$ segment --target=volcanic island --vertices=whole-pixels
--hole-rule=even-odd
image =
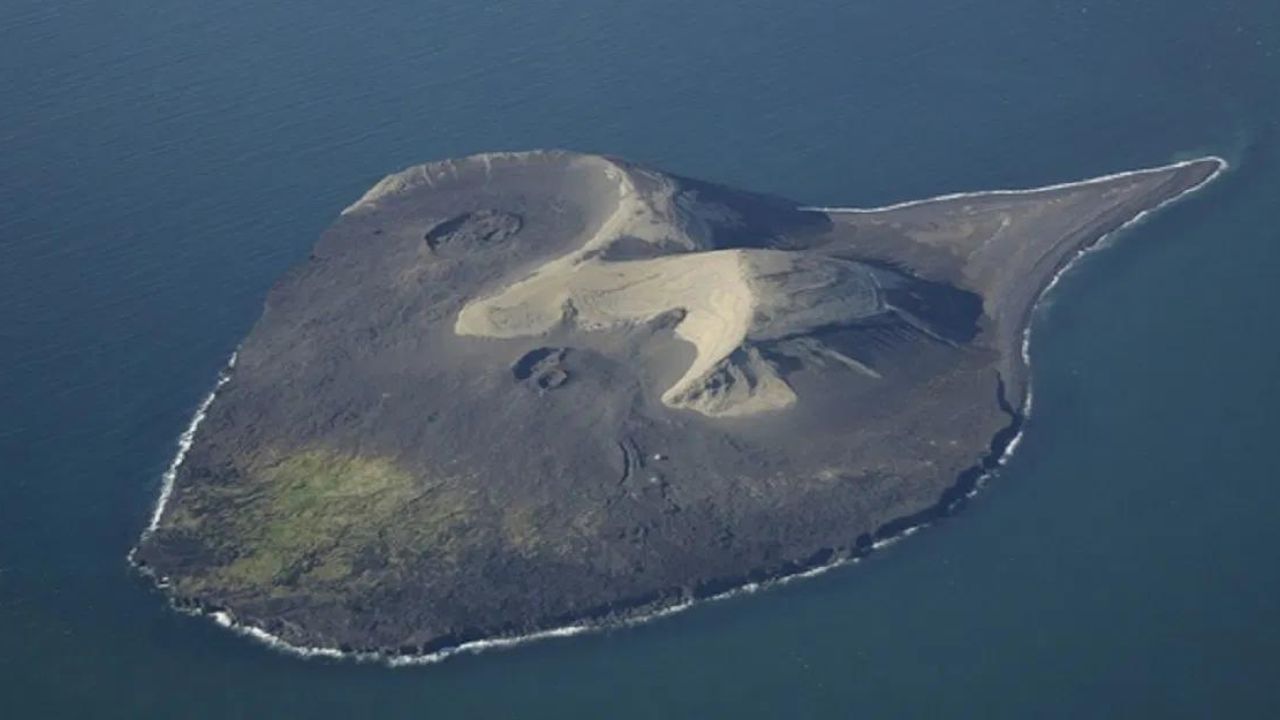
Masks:
[[[133,560],[183,608],[199,611],[284,646],[360,656],[413,657],[573,627],[606,626],[861,556],[884,539],[953,510],[1019,433],[1029,392],[1025,334],[1037,299],[1070,261],[1109,233],[1212,179],[1226,164],[1215,156],[1032,190],[960,194],[866,210],[820,208],[656,171],[618,158],[561,151],[486,154],[417,166],[385,178],[341,214],[306,258],[273,286],[259,319],[185,438]]]

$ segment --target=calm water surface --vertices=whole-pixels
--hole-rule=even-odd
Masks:
[[[1258,0],[794,2],[682,0],[495,2],[284,0],[7,0],[0,5],[0,707],[5,717],[1052,717],[1280,716],[1280,479],[1275,458],[1280,402],[1280,4]],[[295,660],[171,611],[128,571],[123,557],[144,524],[178,432],[257,313],[267,289],[347,203],[383,174],[413,162],[486,150],[542,146],[607,151],[681,172],[824,204],[878,204],[943,192],[1052,183],[1215,151],[1235,163],[1224,179],[1080,263],[1043,306],[1034,337],[1036,411],[1017,457],[964,513],[853,568],[631,630],[536,644],[410,670]]]

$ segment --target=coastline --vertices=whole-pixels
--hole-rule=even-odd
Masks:
[[[1202,187],[1230,167],[1230,163],[1220,156],[1213,154],[1187,160],[1134,170],[1125,171],[1074,181],[1070,181],[1032,188],[1012,189],[999,189],[980,191],[948,193],[926,198],[909,200],[875,207],[817,206],[801,206],[799,210],[829,213],[860,214],[871,214],[908,208],[931,203],[970,198],[1029,195],[1091,185],[1152,173],[1182,168],[1208,161],[1217,163],[1217,170],[1200,183],[1150,209],[1140,213],[1122,227],[1126,227],[1146,215]]]
[[[751,581],[749,575],[735,581],[713,580],[707,583],[725,589],[666,594],[629,605],[624,602],[567,624],[519,635],[466,640],[428,652],[403,654],[387,651],[349,651],[338,648],[295,645],[250,623],[241,622],[225,609],[177,604],[170,597],[170,606],[185,614],[206,617],[237,634],[249,637],[277,651],[299,657],[378,662],[393,667],[433,664],[459,654],[514,647],[535,641],[634,626],[683,612],[699,603],[723,600],[764,590],[854,564],[870,553],[889,546],[959,509],[966,500],[975,496],[1000,466],[1005,465],[1019,446],[1032,408],[1032,383],[1028,381],[1020,406],[1015,409],[1005,401],[1001,380],[1000,406],[1010,417],[1010,423],[993,437],[987,453],[973,466],[960,473],[955,483],[946,489],[932,505],[919,512],[886,522],[873,532],[860,536],[851,547],[821,549],[808,560],[789,564],[773,576]],[[1045,296],[1084,255],[1108,246],[1114,235],[1142,222],[1151,214],[1203,188],[1231,166],[1220,156],[1212,155],[1162,166],[1118,173],[1090,179],[1021,190],[994,190],[948,194],[873,208],[831,208],[804,206],[799,209],[831,213],[876,213],[940,201],[993,196],[1032,194],[1075,187],[1214,161],[1218,167],[1198,183],[1135,216],[1112,231],[1081,247],[1055,271],[1028,311],[1029,316],[1041,305]],[[155,531],[171,497],[176,477],[199,427],[218,392],[232,377],[237,356],[233,352],[213,388],[199,406],[178,441],[178,450],[162,477],[161,488],[149,522],[138,542]],[[1023,328],[1020,351],[1025,373],[1030,374],[1031,321],[1028,317]],[[129,563],[163,590],[166,580],[135,560],[136,546],[128,552]]]
[[[236,363],[238,352],[233,352],[224,367],[220,372],[213,388],[199,405],[185,431],[179,436],[177,452],[163,475],[160,493],[149,522],[144,533],[152,533],[158,526],[162,513],[170,498],[176,479],[176,474],[193,442],[195,433],[203,420],[217,393],[230,379]]]

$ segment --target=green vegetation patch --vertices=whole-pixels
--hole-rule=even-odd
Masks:
[[[456,550],[456,535],[473,519],[475,507],[467,496],[439,487],[430,487],[385,458],[347,455],[324,449],[307,449],[259,463],[243,482],[199,503],[207,508],[218,507],[217,517],[203,517],[204,535],[211,538],[227,562],[211,566],[200,577],[192,578],[192,591],[211,584],[227,589],[270,590],[274,596],[374,579],[407,559],[433,555],[447,560]]]

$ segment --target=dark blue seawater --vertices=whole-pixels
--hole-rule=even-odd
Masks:
[[[0,6],[0,716],[21,717],[1124,717],[1280,716],[1280,185],[1280,4],[1269,0],[996,0],[604,1],[5,0]],[[1217,152],[1235,165],[1223,179],[1081,262],[1048,298],[1033,337],[1035,412],[1014,460],[963,513],[859,564],[807,582],[707,606],[643,627],[542,643],[410,669],[292,659],[168,609],[123,560],[145,522],[176,438],[280,273],[301,257],[337,212],[383,174],[418,161],[479,151],[542,146],[613,152],[675,171],[826,204],[876,204],[951,191],[1044,184]]]

